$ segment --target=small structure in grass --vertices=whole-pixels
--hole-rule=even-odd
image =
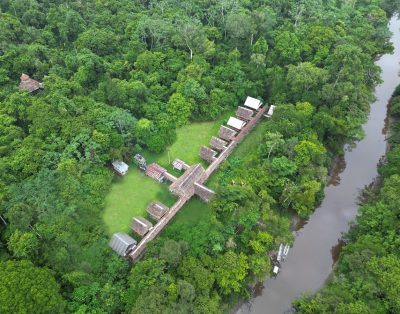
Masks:
[[[148,166],[147,167],[145,173],[148,176],[162,183],[165,177],[165,173],[167,172],[167,170],[156,163],[153,163]]]
[[[236,115],[239,118],[244,120],[248,120],[247,121],[252,119],[254,112],[253,110],[245,108],[246,107],[239,106],[237,110]]]
[[[268,110],[267,114],[265,116],[269,118],[272,117],[274,110],[276,106],[272,105],[271,105]]]
[[[219,137],[225,140],[230,141],[234,139],[237,133],[236,131],[232,129],[222,125],[219,130]]]
[[[111,248],[121,256],[125,257],[129,254],[131,250],[133,250],[137,243],[138,242],[127,234],[122,232],[118,232],[120,233],[114,233],[111,240],[110,239],[109,245]]]
[[[159,202],[153,202],[148,206],[147,211],[149,214],[153,219],[158,221],[159,220],[164,216],[169,209],[167,206]]]
[[[144,157],[142,155],[138,154],[137,153],[134,157],[136,163],[141,170],[145,171],[147,167],[146,161]]]
[[[259,100],[255,98],[248,96],[245,101],[244,106],[250,108],[254,110],[258,110],[262,105],[262,102]]]
[[[210,141],[210,146],[215,149],[221,151],[225,149],[228,144],[227,142],[217,137],[213,136]]]
[[[201,158],[211,163],[212,162],[215,160],[215,157],[218,153],[210,148],[206,146],[202,146],[200,149],[199,153]]]
[[[128,171],[129,167],[125,162],[118,160],[114,161],[113,160],[112,165],[113,169],[120,175],[122,176],[126,174]]]
[[[246,122],[242,120],[238,119],[234,117],[230,117],[227,123],[228,126],[232,128],[240,131],[246,124]]]
[[[179,159],[175,159],[172,163],[173,168],[179,171],[184,170],[190,169],[189,168],[190,166],[183,161]]]
[[[135,217],[132,219],[131,226],[132,230],[136,233],[142,237],[153,227],[153,224],[149,221],[146,219],[142,217]]]
[[[27,91],[31,93],[35,93],[41,89],[45,88],[44,87],[44,84],[37,81],[31,78],[30,77],[30,76],[24,73],[21,74],[20,80],[19,89]]]

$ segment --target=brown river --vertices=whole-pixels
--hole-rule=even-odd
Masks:
[[[390,29],[393,34],[391,40],[395,48],[394,54],[385,54],[375,63],[383,69],[381,76],[383,83],[377,86],[375,91],[376,101],[372,104],[368,120],[364,126],[365,137],[354,145],[346,147],[346,152],[335,177],[325,189],[325,198],[306,223],[296,232],[295,241],[277,277],[268,279],[264,283],[260,293],[240,308],[237,313],[253,313],[278,314],[291,312],[291,302],[305,293],[314,293],[321,288],[331,273],[342,235],[348,231],[350,222],[354,220],[357,213],[357,202],[360,190],[371,183],[377,175],[377,164],[385,152],[386,147],[385,136],[385,121],[388,102],[395,88],[400,82],[400,20],[392,18],[389,25]]]

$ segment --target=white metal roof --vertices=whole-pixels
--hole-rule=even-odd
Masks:
[[[274,105],[271,105],[266,115],[268,116],[266,117],[271,117],[273,114],[275,107]]]
[[[261,107],[262,103],[261,101],[255,98],[248,96],[245,101],[244,106],[257,110]]]
[[[120,255],[125,256],[128,250],[135,246],[137,244],[136,240],[131,237],[128,234],[121,232],[117,233],[114,233],[110,242],[109,243],[110,247]]]
[[[230,117],[227,123],[227,125],[239,130],[240,130],[245,126],[246,122],[243,121],[234,117]]]
[[[118,160],[113,162],[112,161],[112,166],[113,166],[115,170],[121,173],[126,173],[128,170],[129,166],[125,163],[122,161]]]

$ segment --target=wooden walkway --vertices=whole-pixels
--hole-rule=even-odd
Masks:
[[[183,195],[178,200],[147,234],[142,239],[134,249],[130,252],[129,256],[134,262],[140,257],[147,247],[147,243],[155,238],[164,228],[191,197],[193,195]],[[255,115],[237,135],[230,143],[208,167],[205,171],[206,177],[200,183],[205,182],[214,171],[227,159],[234,149],[243,139],[253,129],[263,116],[267,110],[267,106],[259,109]],[[179,179],[171,175],[170,181],[175,182]]]

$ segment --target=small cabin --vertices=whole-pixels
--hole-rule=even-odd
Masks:
[[[129,253],[129,252],[133,250],[137,243],[138,242],[127,234],[122,232],[118,232],[120,233],[114,233],[111,240],[110,239],[109,245],[113,250],[121,256],[126,257]]]
[[[175,159],[172,163],[173,168],[179,171],[186,170],[190,167],[190,166],[183,161],[179,159]]]
[[[44,84],[37,81],[31,78],[30,77],[30,76],[24,73],[21,74],[20,80],[19,89],[27,91],[31,93],[34,93],[44,88]]]
[[[158,221],[159,220],[164,216],[169,209],[168,207],[163,204],[159,202],[153,202],[148,206],[147,211],[149,214],[153,219]]]
[[[236,131],[232,129],[225,126],[221,126],[219,130],[219,137],[225,140],[230,141],[234,139],[237,133]]]
[[[254,110],[258,110],[262,105],[262,102],[259,100],[255,98],[248,96],[245,101],[244,106],[250,108]]]
[[[268,111],[265,116],[269,118],[272,117],[274,110],[276,106],[272,105],[271,105],[268,110]]]
[[[217,137],[213,136],[210,141],[210,146],[215,149],[221,151],[225,149],[228,144],[227,142]]]
[[[126,174],[128,172],[129,166],[125,163],[123,161],[117,160],[118,161],[113,161],[112,164],[113,169],[120,175],[122,176]]]
[[[149,221],[146,219],[142,217],[134,217],[132,220],[131,224],[131,228],[134,232],[142,237],[150,230],[153,228],[153,224]]]
[[[146,164],[146,160],[145,159],[142,155],[138,154],[137,153],[134,157],[134,159],[136,163],[139,167],[141,170],[145,171],[147,166]]]
[[[247,120],[248,121],[252,119],[253,117],[254,111],[250,109],[240,106],[239,106],[237,110],[236,115],[237,117],[243,120]]]
[[[213,162],[216,157],[215,157],[218,153],[218,152],[213,150],[210,148],[206,146],[202,146],[200,149],[199,154],[201,158],[211,163],[212,162]]]
[[[246,124],[246,122],[242,120],[238,119],[234,117],[230,117],[227,123],[228,126],[233,128],[237,130],[241,130]]]
[[[145,174],[150,177],[158,181],[159,182],[163,182],[165,177],[165,172],[166,174],[167,170],[156,163],[151,163],[146,169]]]

